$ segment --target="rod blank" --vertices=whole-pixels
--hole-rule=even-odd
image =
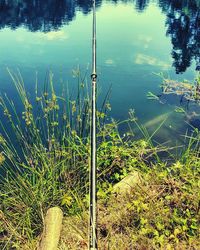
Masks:
[[[97,248],[97,210],[96,206],[97,200],[97,194],[96,196],[97,190],[97,179],[96,168],[97,158],[96,147],[97,149],[96,140],[96,82],[97,78],[96,65],[96,4],[95,0],[93,0],[93,28],[92,49],[92,72],[91,76],[92,86],[92,110],[91,131],[91,154],[90,175],[90,228],[89,249],[92,250],[96,250]]]

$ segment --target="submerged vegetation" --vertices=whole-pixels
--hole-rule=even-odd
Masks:
[[[2,115],[6,118],[1,120],[0,153],[1,176],[0,183],[0,249],[36,249],[43,226],[45,214],[48,208],[55,205],[60,206],[65,214],[65,218],[60,249],[87,249],[88,194],[89,186],[88,176],[90,157],[90,99],[87,89],[87,81],[77,69],[74,73],[78,80],[78,92],[77,97],[73,99],[65,89],[60,96],[56,94],[53,83],[53,74],[50,73],[48,81],[45,85],[44,90],[40,91],[36,82],[35,96],[27,94],[21,75],[9,72],[16,88],[22,105],[23,111],[6,95],[1,96],[0,102]],[[138,123],[133,110],[129,112],[130,118],[123,122],[117,122],[109,118],[110,105],[106,97],[97,113],[98,135],[98,171],[99,249],[199,249],[200,221],[200,159],[199,152],[200,134],[197,129],[190,135],[185,135],[185,143],[181,152],[174,154],[166,147],[152,144],[153,135],[149,135],[146,129]],[[114,190],[115,184],[137,171],[138,177],[127,193],[119,193]],[[142,132],[143,138],[139,140],[134,139],[134,125]],[[123,123],[129,126],[129,131],[122,136],[119,131],[119,126]],[[164,151],[165,157],[161,156]]]

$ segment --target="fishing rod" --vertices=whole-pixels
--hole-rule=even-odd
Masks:
[[[92,250],[96,250],[97,248],[97,206],[96,208],[97,200],[97,175],[96,171],[97,169],[96,165],[97,161],[97,155],[96,151],[97,147],[96,142],[96,83],[97,79],[96,62],[96,2],[97,1],[93,0],[93,24],[92,45],[92,72],[91,76],[92,90],[92,109],[91,130],[91,154],[90,175],[90,218],[89,245],[89,249]]]

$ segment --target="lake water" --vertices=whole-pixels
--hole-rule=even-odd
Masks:
[[[98,82],[101,98],[112,84],[111,105],[111,116],[118,120],[127,119],[129,109],[134,109],[140,123],[146,126],[151,134],[164,119],[168,118],[163,126],[153,138],[160,142],[170,142],[174,144],[176,140],[182,142],[182,136],[188,128],[187,119],[183,114],[179,114],[174,111],[179,102],[176,98],[169,98],[163,102],[149,100],[146,96],[149,91],[159,94],[162,80],[154,74],[162,72],[171,78],[179,80],[187,79],[193,81],[196,75],[196,71],[200,66],[200,12],[199,1],[191,0],[182,1],[156,0],[152,1],[148,0],[97,0],[97,28]],[[46,74],[49,69],[54,72],[55,82],[61,77],[68,82],[71,89],[76,85],[71,72],[78,64],[83,71],[91,67],[92,5],[92,1],[70,0],[35,0],[0,0],[0,91],[5,92],[14,98],[15,92],[5,67],[15,70],[19,69],[24,79],[26,88],[31,92],[34,88],[36,70],[38,74],[41,86]],[[192,113],[194,108],[198,114],[198,107],[190,107]],[[89,81],[90,69],[87,76]]]

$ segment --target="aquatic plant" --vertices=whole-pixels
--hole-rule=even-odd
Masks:
[[[159,100],[159,97],[153,93],[149,91],[147,94],[147,98],[151,100]]]

